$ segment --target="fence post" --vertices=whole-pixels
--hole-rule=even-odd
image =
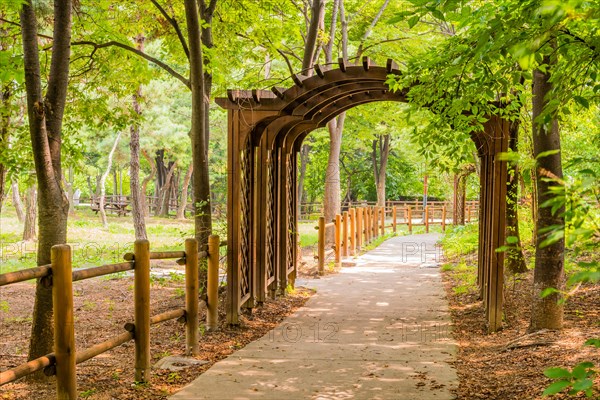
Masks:
[[[392,209],[392,213],[393,223],[392,221],[393,232],[396,233],[397,231],[397,207],[394,205]]]
[[[409,205],[407,209],[407,217],[409,234],[412,234],[412,207]]]
[[[444,205],[442,209],[442,231],[445,232],[446,226],[446,205]]]
[[[219,275],[219,257],[220,237],[217,235],[211,235],[208,240],[208,265],[207,288],[207,299],[208,303],[206,321],[207,330],[214,331],[218,329],[218,297]]]
[[[325,257],[325,225],[326,225],[324,216],[320,216],[318,222],[318,271],[319,275],[324,275]]]
[[[363,209],[364,208],[360,207],[356,209],[356,233],[357,233],[356,237],[357,241],[356,240],[356,245],[359,250],[362,248],[362,232],[363,228],[362,219]]]
[[[342,242],[342,249],[343,249],[342,253],[343,257],[348,257],[349,253],[348,236],[349,238],[348,229],[348,225],[349,216],[348,211],[344,211],[343,214],[343,223],[342,227],[343,227],[342,233],[343,237]]]
[[[356,254],[356,210],[355,208],[351,208],[349,213],[350,217],[350,255],[353,256]]]
[[[186,288],[185,295],[186,343],[186,354],[194,356],[199,354],[198,316],[199,275],[198,250],[198,243],[196,239],[185,239],[185,284]]]
[[[424,211],[425,227],[426,233],[429,233],[429,206],[426,206]]]
[[[367,244],[371,242],[372,238],[372,231],[371,227],[372,219],[372,210],[369,206],[364,210],[366,211],[365,218],[365,235]]]
[[[134,275],[134,302],[135,312],[134,319],[135,329],[134,333],[135,337],[135,382],[148,382],[150,375],[150,342],[149,338],[150,328],[150,257],[149,244],[148,240],[136,240],[134,244],[134,260],[135,264]]]
[[[51,250],[51,257],[53,282],[52,293],[54,312],[54,326],[55,334],[54,349],[56,364],[57,398],[61,400],[77,400],[76,369],[76,353],[74,329],[72,276],[71,249],[69,245],[54,245]]]
[[[373,209],[373,225],[372,223],[373,235],[374,239],[377,239],[379,235],[379,207],[375,206]]]
[[[338,266],[341,260],[341,216],[340,214],[336,214],[335,219],[335,262]]]
[[[386,209],[384,205],[382,208],[381,206],[381,235],[384,236],[385,234],[385,227]]]

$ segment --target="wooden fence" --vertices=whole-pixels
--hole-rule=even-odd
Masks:
[[[176,319],[186,323],[186,354],[194,356],[199,354],[199,323],[198,319],[199,301],[199,259],[208,259],[207,309],[206,326],[208,330],[216,330],[218,321],[219,247],[227,244],[219,241],[219,236],[214,235],[209,238],[207,251],[199,251],[196,239],[186,239],[184,251],[151,252],[149,242],[145,240],[137,240],[134,245],[134,252],[124,255],[125,262],[72,271],[71,247],[67,245],[57,245],[52,248],[52,260],[51,264],[0,275],[0,286],[6,285],[33,279],[41,279],[42,284],[52,286],[54,314],[54,352],[30,361],[14,368],[0,373],[0,386],[41,370],[47,375],[56,375],[57,387],[57,399],[77,400],[76,365],[132,340],[135,344],[134,366],[136,382],[148,382],[150,375],[150,326],[169,320]],[[129,270],[134,270],[134,321],[124,325],[124,333],[86,349],[75,350],[75,338],[72,282]],[[150,316],[150,261],[159,259],[176,259],[178,264],[185,265],[185,305],[181,308]]]
[[[334,242],[333,251],[336,265],[340,263],[343,257],[354,256],[363,246],[384,235],[387,229],[397,232],[398,225],[407,225],[408,230],[411,234],[414,226],[424,226],[427,233],[431,225],[441,225],[444,232],[447,224],[447,209],[445,205],[438,207],[428,206],[420,210],[410,205],[402,207],[394,206],[388,208],[380,207],[363,207],[353,208],[336,215],[334,221],[326,222],[325,217],[320,216],[318,220],[318,226],[314,228],[318,230],[318,251],[317,256],[319,273],[323,275],[326,257],[326,229],[334,229]]]
[[[299,207],[299,220],[304,221],[316,220],[319,216],[323,214],[323,203],[301,203]],[[388,200],[386,203],[386,212],[391,213],[394,206],[400,209],[410,207],[412,208],[413,216],[424,212],[423,204],[421,200],[405,201],[396,201]],[[479,204],[479,200],[470,200],[465,202],[465,219],[470,221],[477,215]],[[428,201],[427,206],[434,209],[440,209],[446,206],[448,216],[453,216],[453,203],[448,201]],[[363,201],[344,203],[341,208],[344,210],[349,210],[353,208],[366,207],[373,207],[377,206],[377,202]]]

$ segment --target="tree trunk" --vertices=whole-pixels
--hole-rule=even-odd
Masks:
[[[132,216],[136,240],[143,240],[147,239],[147,235],[145,221],[145,194],[141,194],[139,177],[140,167],[140,127],[137,121],[130,126],[130,184],[131,202]],[[141,117],[141,108],[138,100],[141,96],[141,86],[139,86],[137,91],[132,97],[132,106],[135,113]],[[138,49],[143,50],[144,37],[138,36]]]
[[[25,217],[24,209],[20,195],[18,183],[16,181],[12,181],[12,187],[11,185],[12,195],[13,205],[14,205],[18,221],[23,224]]]
[[[64,112],[69,74],[72,0],[54,1],[53,36],[50,66],[45,97],[42,89],[36,15],[31,3],[24,2],[20,14],[23,48],[28,117],[32,148],[38,184],[38,219],[39,239],[37,257],[38,266],[51,263],[51,246],[66,243],[68,203],[60,184],[62,174],[61,169],[61,143],[62,121]],[[32,319],[32,329],[28,356],[30,360],[52,352],[53,345],[52,289],[44,286],[38,281]]]
[[[171,195],[171,191],[173,186],[173,177],[174,171],[176,167],[176,162],[172,162],[166,176],[166,180],[163,189],[160,200],[161,200],[160,204],[159,217],[168,217],[169,213],[169,207]]]
[[[386,171],[390,148],[390,134],[386,135],[379,135],[378,139],[373,140],[372,148],[372,156],[374,175],[374,180],[376,184],[377,198],[377,205],[384,208],[386,201]],[[379,152],[379,160],[376,158]]]
[[[306,170],[309,158],[309,154],[311,146],[308,144],[304,144],[301,146],[300,157],[300,172],[298,178],[298,187],[297,191],[298,195],[298,201],[297,208],[298,206],[297,215],[300,216],[301,214],[301,206],[304,201],[306,196],[304,188],[304,181],[306,174]]]
[[[545,57],[544,63],[548,69],[546,74],[539,70],[534,70],[533,77],[533,107],[532,111],[533,125],[533,142],[534,156],[537,162],[536,176],[538,203],[538,217],[536,223],[536,254],[534,278],[531,321],[530,330],[534,331],[542,329],[561,329],[563,325],[563,306],[558,302],[561,296],[557,292],[542,298],[541,294],[545,289],[552,288],[559,290],[564,290],[564,240],[562,239],[543,247],[542,242],[546,239],[552,226],[564,226],[564,207],[553,213],[551,207],[541,205],[553,198],[549,190],[550,186],[557,185],[553,178],[549,183],[545,178],[551,177],[557,179],[562,179],[562,166],[561,162],[559,129],[558,122],[554,114],[548,118],[544,118],[544,111],[549,101],[548,97],[552,90],[552,85],[550,81],[550,70],[552,66],[549,58]]]
[[[508,170],[509,176],[509,182],[507,186],[506,224],[506,236],[514,238],[508,246],[506,254],[506,269],[511,274],[523,273],[527,271],[527,268],[522,248],[519,230],[518,207],[518,196],[519,174],[518,165],[509,162]],[[510,128],[509,148],[514,152],[518,152],[518,138],[519,122],[512,122]]]
[[[342,112],[339,116],[332,120],[327,124],[329,132],[330,144],[328,163],[326,171],[324,193],[324,212],[326,221],[332,221],[337,213],[341,213],[340,182],[340,155],[343,129],[346,113]],[[333,229],[329,229],[327,233],[327,242],[333,241]]]
[[[207,137],[205,116],[207,109],[205,98],[203,64],[203,57],[200,22],[195,0],[184,0],[190,56],[190,75],[192,98],[191,136],[194,173],[193,178],[193,183],[195,219],[195,236],[201,248],[205,249],[212,230],[210,198],[210,187],[208,167]]]
[[[26,208],[25,220],[22,241],[36,241],[36,222],[37,192],[35,186],[36,185],[32,185],[27,189],[25,198]]]
[[[154,215],[159,217],[161,209],[161,198],[164,188],[166,182],[166,178],[168,173],[168,169],[164,161],[164,157],[165,149],[160,149],[156,151],[155,163],[156,169],[155,195],[154,204]]]
[[[11,96],[10,87],[6,86],[0,90],[0,103],[1,107],[0,116],[0,154],[8,149],[9,133],[10,120],[9,105],[9,100]],[[6,195],[6,182],[7,168],[5,164],[0,162],[0,216],[1,214],[2,208]]]
[[[100,180],[100,188],[99,211],[101,218],[102,223],[104,228],[108,228],[108,223],[105,209],[106,199],[106,180],[111,170],[113,157],[119,141],[120,140],[121,132],[119,131],[110,152],[108,156],[107,167]]]
[[[140,196],[141,204],[141,209],[145,218],[149,216],[149,208],[147,198],[147,187],[148,183],[154,179],[157,169],[153,161],[145,150],[141,150],[142,153],[147,160],[151,168],[151,173],[145,177],[142,183],[141,188],[141,198]]]
[[[185,212],[187,205],[188,190],[192,175],[193,171],[193,164],[190,165],[184,179],[181,195],[181,201],[178,208],[177,213],[177,219],[181,220],[185,220]]]

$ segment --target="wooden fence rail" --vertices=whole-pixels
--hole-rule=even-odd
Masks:
[[[41,370],[47,375],[56,375],[57,389],[57,399],[77,400],[76,365],[132,340],[135,342],[135,382],[148,382],[150,375],[150,326],[172,319],[179,319],[186,323],[186,354],[194,356],[199,354],[199,332],[198,313],[199,286],[198,271],[200,258],[208,258],[208,282],[206,327],[210,330],[216,329],[218,324],[218,300],[219,248],[228,244],[220,241],[218,236],[214,235],[209,238],[208,250],[199,252],[198,243],[195,239],[186,239],[184,251],[162,252],[150,252],[150,243],[146,240],[137,240],[134,245],[134,253],[129,253],[124,256],[126,262],[72,271],[71,247],[67,245],[57,245],[52,248],[52,264],[0,275],[0,286],[11,284],[37,278],[46,279],[47,284],[52,285],[54,314],[54,327],[55,333],[54,352],[0,373],[0,386],[11,382]],[[76,350],[75,339],[73,300],[73,282],[76,281],[129,270],[134,270],[134,320],[124,325],[125,332],[89,348]],[[151,259],[177,259],[178,263],[185,264],[185,304],[183,308],[167,311],[154,316],[150,316],[150,263]]]
[[[332,247],[335,263],[339,264],[344,257],[353,256],[365,245],[370,243],[381,235],[385,235],[387,228],[396,233],[399,225],[406,225],[410,234],[415,226],[425,226],[425,231],[429,233],[430,225],[441,225],[444,232],[447,224],[447,206],[432,207],[428,206],[418,211],[412,206],[399,207],[395,206],[388,208],[375,206],[353,208],[336,215],[334,220],[327,222],[323,216],[319,217],[318,224],[315,228],[318,232],[318,246],[317,250],[318,270],[319,274],[324,274],[326,255],[326,232],[329,228],[334,230],[334,243]],[[389,215],[392,222],[387,221]]]

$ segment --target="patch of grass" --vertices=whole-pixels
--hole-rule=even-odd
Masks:
[[[318,224],[315,222],[304,222],[298,224],[298,231],[300,235],[300,243],[302,247],[310,247],[314,246],[318,244],[318,230],[314,228]]]
[[[8,301],[4,300],[1,300],[0,303],[0,311],[4,312],[8,312],[10,309]]]
[[[447,258],[451,260],[467,261],[471,262],[476,255],[479,236],[477,223],[472,223],[462,226],[458,226],[448,227],[446,235],[442,238],[441,242],[444,254]]]

